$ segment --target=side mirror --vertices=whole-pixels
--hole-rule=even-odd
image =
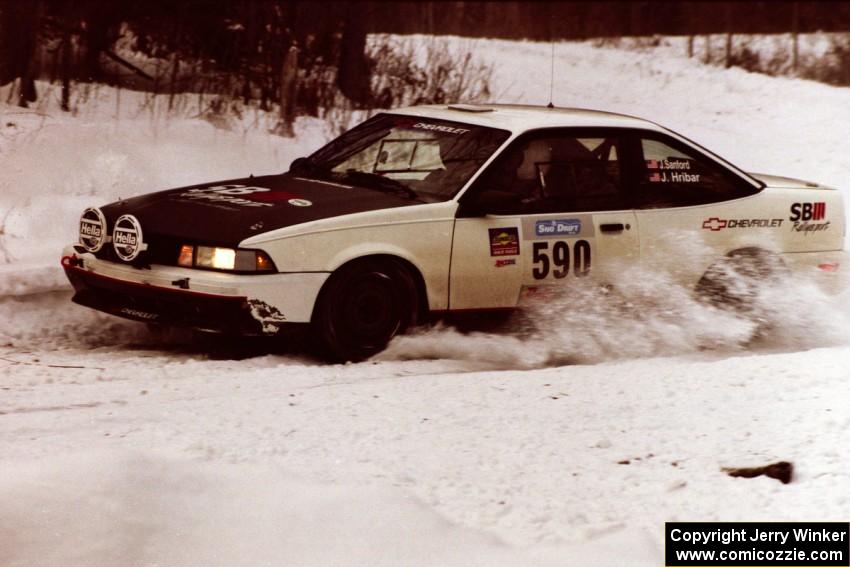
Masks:
[[[294,172],[299,169],[300,169],[307,163],[308,159],[305,157],[298,157],[292,161],[288,172]]]
[[[519,212],[521,202],[519,196],[515,193],[506,191],[492,190],[483,190],[468,198],[462,199],[461,204],[461,212],[460,216],[470,217],[483,216],[487,214],[513,214]]]

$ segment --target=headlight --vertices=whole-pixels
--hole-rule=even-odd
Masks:
[[[227,270],[231,270],[235,269],[236,250],[235,249],[214,247],[198,246],[195,261],[195,266],[200,267]]]
[[[265,252],[257,250],[245,250],[219,247],[183,245],[180,250],[178,261],[178,266],[241,272],[270,272],[276,270],[274,264]]]

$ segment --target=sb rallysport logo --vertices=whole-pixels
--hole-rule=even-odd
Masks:
[[[790,209],[791,215],[789,218],[792,221],[815,221],[824,219],[826,215],[826,211],[825,202],[817,202],[813,203],[796,203],[792,204]]]
[[[817,202],[811,203],[807,202],[805,203],[793,203],[790,208],[790,215],[789,220],[793,221],[792,231],[797,232],[801,232],[807,236],[813,232],[821,232],[829,229],[831,222],[823,220],[826,218],[826,202]]]
[[[729,228],[774,228],[779,227],[783,224],[783,219],[722,219],[718,217],[712,217],[702,222],[702,228],[714,232]]]
[[[312,206],[312,202],[285,191],[273,191],[269,188],[259,187],[252,187],[235,184],[224,185],[190,189],[177,195],[178,198],[205,202],[212,204],[231,205],[256,208],[273,207],[275,202],[286,200],[291,206],[302,207]]]

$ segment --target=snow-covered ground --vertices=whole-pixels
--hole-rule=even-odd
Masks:
[[[100,88],[101,104],[80,103],[78,117],[65,117],[49,102],[35,112],[0,105],[0,565],[661,565],[664,520],[845,520],[850,500],[847,447],[850,436],[850,305],[847,294],[830,299],[804,281],[771,292],[773,332],[750,342],[748,325],[686,301],[684,292],[656,280],[627,291],[640,308],[613,315],[592,295],[579,305],[556,305],[537,314],[547,338],[530,342],[521,336],[463,335],[446,328],[402,338],[375,361],[327,366],[293,349],[265,344],[200,345],[181,336],[152,337],[142,327],[71,305],[55,265],[58,249],[73,237],[79,211],[85,206],[180,184],[278,171],[320,144],[327,132],[317,122],[301,121],[295,141],[268,136],[247,117],[229,131],[189,115],[166,121],[138,111],[132,95]],[[581,43],[557,44],[554,103],[618,111],[651,118],[705,145],[745,169],[794,176],[850,188],[850,89],[704,66],[675,53],[622,51]],[[495,64],[493,94],[503,102],[547,103],[551,46],[524,42],[452,40],[439,40],[470,48]],[[762,465],[780,460],[795,463],[793,483],[727,477],[723,467]]]

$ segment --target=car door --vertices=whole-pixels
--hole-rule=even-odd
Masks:
[[[639,246],[635,217],[625,198],[622,138],[615,129],[568,129],[534,131],[515,140],[476,181],[461,198],[454,230],[450,275],[449,310],[514,308],[524,297],[550,285],[565,289],[584,281],[607,283],[626,265],[638,259]]]
[[[649,270],[667,273],[680,283],[692,285],[700,278],[710,264],[731,250],[752,246],[771,249],[783,234],[785,210],[766,210],[764,202],[753,198],[761,189],[758,185],[743,178],[688,144],[660,132],[634,132],[634,142],[628,145],[639,154],[631,163],[639,169],[633,173],[632,190],[639,230],[641,263]]]

